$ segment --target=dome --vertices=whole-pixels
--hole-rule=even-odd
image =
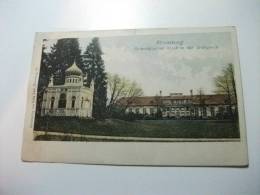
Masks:
[[[84,74],[83,73],[81,69],[76,65],[75,60],[74,62],[65,72],[66,75],[76,75],[80,76]]]

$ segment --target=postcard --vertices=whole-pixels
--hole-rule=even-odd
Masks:
[[[245,117],[236,31],[236,27],[208,27],[206,28],[186,28],[123,30],[77,32],[60,32],[36,33],[30,78],[28,89],[27,101],[22,152],[22,160],[27,161],[95,164],[128,165],[181,166],[248,166]]]

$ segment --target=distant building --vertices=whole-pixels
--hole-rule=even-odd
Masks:
[[[122,98],[118,101],[118,105],[125,106],[126,108],[126,113],[130,113],[146,115],[152,115],[157,113],[160,111],[163,118],[186,118],[184,117],[192,118],[190,117],[199,118],[215,118],[221,116],[230,116],[230,112],[235,112],[235,104],[227,101],[226,95],[219,94],[207,95],[190,95],[183,95],[179,93],[172,93],[168,96],[146,96],[127,98]]]
[[[85,117],[92,118],[93,95],[94,89],[93,83],[92,81],[90,87],[83,86],[83,73],[81,69],[77,66],[75,62],[65,71],[65,83],[62,85],[53,85],[53,78],[51,78],[47,88],[46,88],[44,92],[41,112],[41,116],[47,116],[45,115],[54,116],[70,116]]]

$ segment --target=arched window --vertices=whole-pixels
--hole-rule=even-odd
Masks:
[[[53,109],[54,105],[55,97],[52,97],[51,100],[51,109]]]
[[[66,108],[66,94],[62,93],[61,95],[60,93],[60,97],[58,107],[61,108]]]
[[[83,108],[83,96],[81,99],[81,108]]]
[[[74,95],[72,98],[72,108],[75,108],[75,103],[76,97]]]

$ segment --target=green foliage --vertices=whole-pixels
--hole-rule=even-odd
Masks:
[[[238,123],[233,121],[228,121],[184,120],[149,120],[127,121],[115,119],[97,120],[89,120],[76,118],[56,117],[50,117],[48,123],[48,132],[62,132],[67,134],[68,136],[72,133],[86,135],[118,136],[135,137],[143,137],[166,138],[239,138],[239,132]],[[46,118],[39,118],[35,130],[46,130]]]
[[[82,68],[83,64],[81,57],[81,51],[79,47],[78,39],[74,38],[67,38],[65,39],[59,39],[56,44],[55,44],[51,47],[51,51],[49,55],[49,63],[51,70],[54,75],[54,84],[64,84],[65,78],[65,71],[68,67],[72,65],[75,60],[77,65],[81,68]]]
[[[36,113],[36,115],[39,115],[41,111],[41,103],[43,99],[43,94],[45,89],[48,85],[49,81],[49,79],[52,73],[50,67],[50,60],[48,55],[46,52],[45,41],[47,40],[43,40],[42,53],[41,58],[40,75],[38,82],[37,95]]]
[[[86,82],[88,86],[93,79],[94,81],[94,87],[93,108],[93,112],[92,114],[94,118],[100,119],[105,118],[106,114],[107,91],[107,75],[105,71],[105,67],[104,62],[102,58],[102,53],[103,55],[101,48],[98,38],[93,38],[91,43],[87,46],[85,53],[84,51],[83,68],[84,72],[86,72],[88,76]]]

